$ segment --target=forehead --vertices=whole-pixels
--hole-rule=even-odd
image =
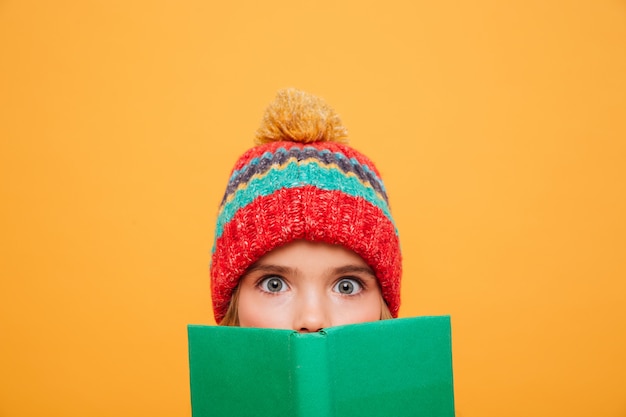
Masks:
[[[314,242],[303,240],[298,240],[277,248],[269,252],[262,257],[252,266],[266,264],[323,264],[327,266],[353,264],[353,265],[366,266],[366,262],[356,253],[340,245],[335,245],[319,242]]]

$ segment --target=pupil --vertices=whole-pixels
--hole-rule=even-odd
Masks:
[[[345,294],[349,294],[352,293],[353,289],[353,285],[352,283],[348,281],[345,281],[340,284],[340,292]]]
[[[273,291],[279,291],[282,287],[282,283],[280,280],[276,279],[271,279],[268,284],[269,289]]]

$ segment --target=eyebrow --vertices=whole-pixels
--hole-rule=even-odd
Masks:
[[[255,263],[246,270],[243,275],[249,274],[253,272],[260,271],[266,273],[272,273],[284,275],[290,274],[293,275],[297,273],[298,269],[296,268],[292,268],[280,265],[270,264],[259,264]],[[361,273],[370,275],[374,278],[376,278],[373,270],[369,266],[353,265],[346,265],[336,268],[330,270],[331,273],[340,275],[354,273]]]
[[[332,271],[337,274],[360,273],[364,273],[372,276],[375,277],[374,271],[368,266],[352,265],[348,265],[337,268]]]
[[[269,264],[258,264],[256,263],[247,268],[243,275],[247,275],[248,274],[256,271],[260,271],[266,273],[273,273],[285,275],[286,274],[291,274],[295,272],[295,270],[291,268],[279,265]]]

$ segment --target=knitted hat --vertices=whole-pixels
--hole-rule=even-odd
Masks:
[[[401,255],[397,231],[389,209],[387,194],[379,173],[371,160],[346,144],[347,133],[336,114],[321,99],[294,89],[280,90],[275,100],[268,108],[256,138],[257,145],[243,154],[235,164],[219,209],[211,265],[211,287],[215,320],[219,323],[225,315],[234,290],[245,271],[260,258],[271,250],[300,239],[344,246],[356,253],[372,268],[380,284],[383,297],[393,317],[397,317],[400,301]]]

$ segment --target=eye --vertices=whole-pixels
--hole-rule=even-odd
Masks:
[[[350,278],[343,278],[336,283],[333,289],[333,291],[346,295],[353,295],[358,293],[362,291],[363,286],[359,280]]]
[[[258,287],[262,290],[269,293],[277,293],[287,291],[288,287],[284,279],[276,276],[271,276],[262,279],[258,284]]]

